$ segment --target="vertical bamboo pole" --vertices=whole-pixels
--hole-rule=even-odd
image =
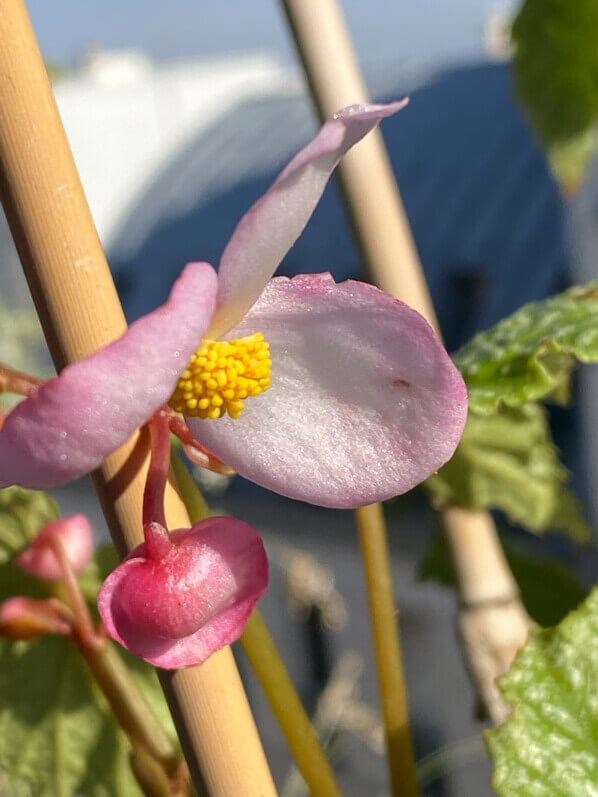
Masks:
[[[2,202],[57,369],[88,354],[119,336],[125,329],[124,317],[83,191],[23,0],[0,0],[0,188]],[[192,774],[199,789],[204,781],[209,793],[221,797],[252,797],[276,794],[254,722],[229,648],[212,656],[203,666],[163,675],[163,682]],[[108,458],[93,479],[116,546],[121,555],[142,540],[141,517],[142,494],[147,461],[147,441],[136,437]],[[166,505],[169,524],[175,528],[189,525],[188,516],[175,490],[168,488]]]
[[[525,642],[529,629],[529,619],[520,601],[516,584],[504,557],[492,519],[487,513],[471,513],[454,507],[442,513],[443,526],[458,577],[462,605],[459,620],[469,667],[491,717],[499,722],[504,714],[504,705],[494,684],[495,678],[508,668],[518,648]],[[380,131],[365,138],[347,154],[336,171],[364,262],[374,282],[380,287],[418,310],[439,331],[428,289]],[[352,47],[349,34],[337,0],[282,0],[320,118],[325,119],[342,106],[368,101],[368,93]]]

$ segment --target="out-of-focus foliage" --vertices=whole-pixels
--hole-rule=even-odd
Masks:
[[[426,481],[434,505],[439,509],[453,504],[473,509],[500,508],[512,522],[540,534],[546,530],[563,531],[582,543],[590,538],[590,530],[583,517],[578,501],[566,488],[569,473],[559,460],[558,452],[552,441],[545,408],[533,403],[517,407],[502,407],[491,415],[470,414],[462,440],[450,462]]]
[[[582,178],[590,156],[596,147],[597,139],[594,129],[598,118],[598,5],[594,0],[525,0],[512,28],[512,39],[514,47],[514,75],[516,92],[525,108],[533,128],[546,148],[557,179],[569,190],[575,189]]]
[[[577,360],[587,363],[598,361],[598,281],[582,286],[576,286],[563,293],[545,300],[527,304],[489,330],[480,333],[458,351],[454,359],[467,384],[470,409],[478,413],[488,414],[495,411],[501,403],[514,407],[540,399],[548,399],[560,403],[566,403],[569,397],[570,377]]]
[[[19,487],[11,487],[0,490],[0,564],[5,563],[24,548],[25,548],[42,526],[58,518],[59,510],[55,501],[44,492],[24,489]]]
[[[71,797],[75,794],[85,797],[134,797],[141,794],[130,768],[128,757],[130,746],[71,639],[53,636],[39,638],[31,642],[0,641],[0,794],[34,794],[40,797]],[[143,694],[165,728],[174,733],[169,715],[155,672],[145,663],[127,656],[127,664]]]
[[[598,282],[573,288],[547,300],[528,304],[490,329],[477,335],[457,352],[454,359],[467,384],[470,410],[465,432],[452,460],[426,482],[434,504],[439,508],[451,505],[472,509],[500,509],[514,522],[533,532],[564,531],[578,541],[588,540],[590,533],[578,501],[567,488],[569,473],[562,465],[552,439],[545,409],[537,402],[544,400],[566,404],[569,397],[572,372],[578,361],[589,363],[598,361]]]
[[[487,741],[495,766],[493,785],[500,797],[590,797],[595,794],[598,781],[598,619],[598,589],[595,589],[583,605],[554,628],[533,632],[528,642],[519,653],[510,671],[498,682],[502,693],[513,712],[503,725],[487,733]]]
[[[551,626],[559,622],[587,597],[587,593],[569,569],[559,560],[536,555],[526,546],[520,542],[515,542],[507,536],[501,535],[501,543],[510,567],[517,582],[525,608],[532,619],[542,626]],[[423,580],[434,580],[448,587],[456,589],[458,585],[450,558],[450,554],[442,534],[437,533],[430,540],[419,568],[419,577]]]

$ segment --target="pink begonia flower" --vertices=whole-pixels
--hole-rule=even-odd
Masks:
[[[189,529],[178,530],[170,534],[156,522],[145,527],[146,542],[134,549],[103,583],[98,598],[99,612],[108,633],[131,652],[158,667],[173,669],[201,663],[213,653],[237,639],[268,582],[268,563],[261,538],[251,526],[236,519],[215,517],[203,521]]]
[[[28,546],[15,558],[15,563],[18,567],[32,575],[44,580],[57,581],[62,579],[63,573],[52,549],[51,537],[58,537],[74,572],[79,573],[83,571],[91,559],[94,548],[93,533],[89,522],[85,516],[79,514],[49,522],[42,528]]]
[[[341,156],[382,120],[402,108],[404,104],[353,106],[336,113],[286,167],[268,191],[239,222],[223,254],[217,274],[208,263],[189,264],[175,284],[168,304],[137,321],[119,340],[95,354],[64,369],[59,377],[38,388],[9,414],[0,433],[0,487],[15,483],[33,487],[53,486],[89,472],[169,399],[173,408],[182,413],[199,447],[252,481],[289,497],[332,507],[355,507],[404,493],[429,476],[452,456],[466,422],[467,398],[463,380],[430,326],[417,312],[372,286],[352,281],[336,284],[329,274],[270,279],[284,256],[303,230]]]

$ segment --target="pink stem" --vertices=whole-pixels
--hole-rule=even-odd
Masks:
[[[183,444],[184,450],[190,460],[204,468],[220,474],[230,476],[235,474],[234,470],[225,464],[197,441],[195,439],[183,419],[170,411],[168,418],[170,431],[180,439]]]
[[[28,396],[32,388],[40,387],[46,381],[15,370],[3,364],[0,364],[0,392],[5,392],[14,393],[19,395]]]
[[[173,546],[169,533],[165,527],[157,522],[152,522],[144,524],[144,532],[146,551],[147,557],[154,560],[159,560],[164,558],[168,552]]]
[[[84,644],[93,646],[96,641],[96,633],[90,613],[85,600],[82,594],[75,574],[62,541],[58,535],[53,534],[48,538],[48,543],[52,550],[63,573],[63,578],[74,617],[74,631]]]
[[[170,464],[170,434],[168,420],[166,415],[161,409],[150,420],[148,424],[150,432],[151,456],[143,498],[143,525],[155,523],[166,528],[164,508],[164,496]]]

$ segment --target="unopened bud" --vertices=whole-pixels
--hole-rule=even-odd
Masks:
[[[70,635],[72,628],[71,616],[67,607],[57,599],[53,598],[38,600],[25,597],[15,597],[0,603],[0,635],[17,640],[27,640],[46,634]]]
[[[93,535],[89,522],[85,516],[79,514],[53,521],[42,528],[26,549],[21,552],[15,561],[16,565],[25,571],[41,579],[53,581],[61,580],[63,574],[52,548],[52,538],[54,534],[61,542],[67,557],[75,573],[83,571],[89,562],[93,553]]]
[[[159,667],[170,669],[199,664],[214,652],[237,639],[268,582],[268,565],[262,541],[256,531],[246,523],[230,518],[209,518],[189,529],[178,530],[170,535],[156,523],[147,524],[145,530],[146,542],[133,551],[105,581],[98,596],[98,609],[109,634],[133,653]]]

